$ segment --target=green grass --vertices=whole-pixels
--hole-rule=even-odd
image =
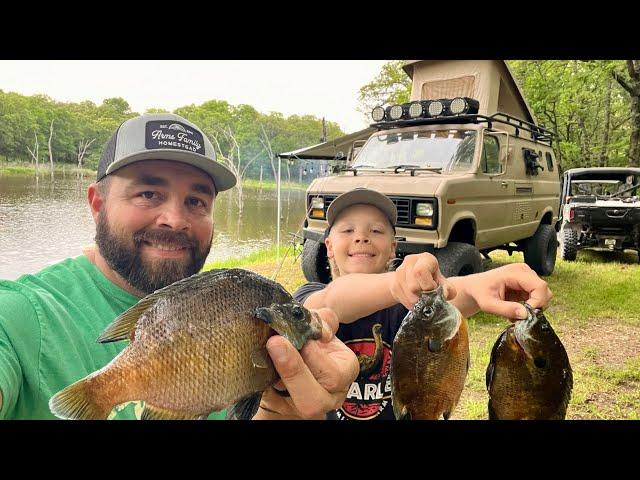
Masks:
[[[270,180],[263,180],[262,183],[257,179],[248,178],[243,180],[243,186],[255,188],[261,188],[267,190],[277,190],[277,182]],[[281,189],[298,190],[305,191],[309,185],[294,182],[281,181]]]
[[[34,165],[27,163],[14,162],[8,163],[0,163],[0,174],[15,175],[35,175],[36,170]],[[83,168],[78,169],[76,166],[69,164],[54,163],[54,174],[71,174],[82,173],[86,175],[96,175],[96,171],[94,170]],[[39,175],[50,175],[50,164],[44,162],[39,165],[38,172]]]
[[[624,253],[580,251],[576,262],[566,262],[558,258],[553,276],[545,277],[554,296],[545,314],[568,351],[574,377],[574,386],[567,414],[567,419],[640,419],[640,304],[637,291],[640,281],[640,267],[635,253],[629,252]],[[459,404],[453,414],[452,419],[487,419],[487,398],[485,374],[491,349],[498,336],[509,324],[509,320],[480,312],[468,319],[471,362],[471,366]],[[270,278],[280,268],[276,280],[291,292],[306,282],[301,271],[300,263],[289,250],[281,266],[276,260],[275,246],[244,258],[209,264],[205,268],[240,267],[255,271]],[[494,268],[513,262],[523,262],[523,254],[515,253],[511,256],[501,252],[494,252],[488,268]],[[281,247],[281,261],[288,248]]]

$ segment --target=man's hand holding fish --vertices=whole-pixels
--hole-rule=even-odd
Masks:
[[[323,308],[313,311],[321,317],[323,325],[322,339],[308,341],[299,353],[286,338],[279,336],[272,336],[267,343],[268,352],[281,379],[276,385],[263,393],[259,409],[253,419],[324,419],[326,412],[337,408],[344,402],[348,387],[358,374],[359,366],[355,354],[343,343],[334,336],[339,326],[337,315],[330,309]]]

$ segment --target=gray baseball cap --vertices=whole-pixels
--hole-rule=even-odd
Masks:
[[[397,221],[397,211],[394,203],[385,195],[376,191],[362,187],[359,187],[342,194],[332,201],[327,211],[327,220],[330,228],[340,213],[345,209],[356,204],[366,204],[371,205],[379,209],[389,220],[395,231],[395,225]]]
[[[163,113],[161,114],[146,114],[127,120],[120,125],[107,144],[104,150],[98,166],[97,181],[125,166],[141,160],[169,160],[185,163],[201,169],[212,178],[217,193],[232,188],[237,182],[235,175],[226,167],[217,161],[214,149],[210,141],[199,128],[187,120],[175,114]]]

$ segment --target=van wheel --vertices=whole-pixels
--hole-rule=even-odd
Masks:
[[[302,259],[302,268],[305,278],[310,282],[330,283],[331,278],[329,265],[328,263],[326,247],[324,243],[315,241],[310,239],[306,239],[303,246]]]
[[[577,238],[578,240],[577,232],[571,228],[565,228],[562,230],[561,241],[561,258],[566,261],[572,261],[576,260],[577,254]]]
[[[440,270],[445,277],[461,276],[483,272],[483,267],[481,257],[478,251],[473,245],[457,242],[450,242],[447,246],[436,251],[435,255],[439,264]]]
[[[556,231],[551,225],[541,224],[534,235],[527,240],[524,249],[524,257],[525,263],[531,267],[534,271],[540,275],[545,276],[551,275],[555,266],[558,243]]]

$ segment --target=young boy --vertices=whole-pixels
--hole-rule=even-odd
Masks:
[[[393,202],[383,194],[364,188],[357,188],[341,195],[334,200],[327,211],[328,229],[325,240],[332,276],[331,284],[310,283],[298,288],[293,297],[307,308],[333,308],[341,323],[336,336],[345,343],[360,357],[361,374],[352,384],[345,401],[332,418],[365,420],[394,418],[391,402],[391,383],[389,368],[393,340],[405,315],[415,304],[421,291],[429,291],[443,284],[446,298],[467,318],[481,310],[511,319],[526,318],[526,311],[518,301],[525,301],[535,308],[545,308],[553,295],[547,286],[526,264],[512,264],[474,275],[446,278],[441,274],[436,258],[428,253],[407,255],[399,269],[387,272],[387,263],[395,257],[396,242],[394,238],[397,213]]]

